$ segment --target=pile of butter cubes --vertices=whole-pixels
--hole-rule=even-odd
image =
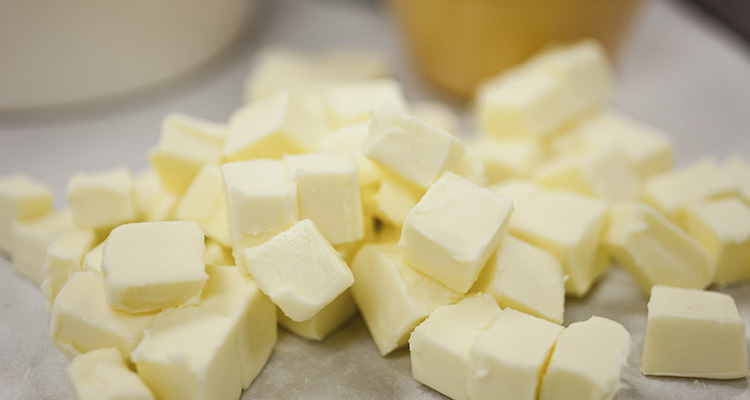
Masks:
[[[56,347],[72,361],[67,372],[79,399],[237,399],[262,371],[277,341],[277,325],[306,339],[321,341],[360,312],[379,352],[384,356],[408,344],[414,379],[454,399],[613,399],[631,346],[630,334],[616,321],[595,316],[563,327],[566,296],[585,297],[613,262],[628,271],[650,301],[640,370],[645,374],[720,379],[748,377],[745,325],[731,296],[702,289],[750,280],[750,163],[738,156],[719,164],[709,157],[674,170],[671,140],[659,131],[606,108],[613,81],[608,61],[598,43],[586,41],[549,49],[480,86],[474,105],[479,133],[469,143],[457,136],[460,119],[440,103],[407,104],[400,83],[388,78],[388,65],[371,53],[334,51],[312,54],[277,47],[261,53],[244,89],[249,103],[232,114],[227,123],[216,123],[181,114],[166,115],[158,144],[149,151],[151,169],[134,176],[127,167],[74,174],[69,180],[66,209],[51,212],[51,190],[21,173],[0,178],[0,249],[11,257],[17,272],[39,285],[51,315],[50,336]]]

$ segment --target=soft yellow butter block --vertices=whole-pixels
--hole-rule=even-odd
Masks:
[[[24,222],[14,222],[11,228],[11,252],[14,267],[18,273],[38,284],[42,283],[45,277],[44,266],[47,256],[47,247],[67,229],[72,228],[73,224],[70,212],[66,210],[52,213],[36,220]]]
[[[640,186],[640,179],[618,148],[609,148],[581,155],[572,155],[552,160],[539,166],[533,173],[537,181],[547,188],[574,191],[588,196],[599,197],[609,201],[617,201],[636,200],[639,194]]]
[[[481,159],[483,160],[485,173],[490,183],[499,182],[511,178],[520,178],[529,176],[533,167],[542,159],[542,149],[536,141],[519,139],[517,140],[508,140],[486,137],[480,139],[476,144],[475,148],[479,151]]]
[[[437,128],[455,135],[460,135],[460,122],[457,114],[451,108],[444,104],[437,101],[425,100],[413,103],[410,108],[410,114],[417,119]]]
[[[380,181],[382,173],[379,167],[372,161],[365,156],[362,149],[365,139],[369,132],[370,122],[366,121],[349,125],[342,127],[323,137],[320,142],[319,146],[320,152],[352,157],[357,167],[359,178],[359,183],[361,188],[369,187],[376,184]]]
[[[395,227],[400,229],[412,208],[416,205],[424,194],[424,190],[405,180],[391,174],[387,174],[382,177],[381,183],[376,193],[373,198],[374,202],[374,208],[371,212],[384,221]]]
[[[561,325],[563,321],[565,294],[565,281],[561,264],[554,256],[547,252],[510,235],[506,235],[498,249],[485,267],[472,288],[472,292],[483,292],[492,295],[496,300],[501,308],[511,308]]]
[[[83,258],[93,247],[97,241],[96,235],[93,231],[76,228],[69,228],[51,243],[47,250],[47,256],[46,261],[43,267],[45,274],[45,278],[41,285],[41,289],[45,299],[48,311],[51,310],[52,305],[56,296],[73,273],[81,271],[82,267]]]
[[[620,383],[620,375],[627,359],[631,343],[630,333],[620,324],[608,319],[594,316],[586,321],[573,323],[564,330],[558,338],[541,384],[539,400],[612,400]]]
[[[488,181],[486,174],[484,162],[479,151],[475,145],[466,143],[464,155],[459,162],[459,165],[454,172],[470,181],[482,186],[486,184]]]
[[[238,161],[262,158],[279,158],[286,154],[294,154],[314,151],[320,139],[326,131],[326,125],[304,100],[294,93],[285,91],[254,102],[234,112],[230,118],[227,136],[223,148],[223,157],[228,161]]]
[[[225,247],[221,244],[211,239],[206,238],[204,260],[207,266],[235,266],[236,263],[232,254],[232,249]]]
[[[353,317],[357,310],[350,290],[346,290],[334,300],[323,308],[310,319],[303,321],[295,321],[285,315],[281,309],[278,310],[277,316],[279,324],[287,330],[301,337],[316,341],[322,341],[340,328]]]
[[[141,340],[144,329],[150,326],[155,316],[151,313],[136,315],[111,309],[106,303],[104,283],[101,276],[93,272],[77,272],[71,277],[58,294],[52,308],[50,327],[50,335],[56,347],[68,358],[72,358],[79,354],[98,349],[114,347],[127,357]]]
[[[103,252],[104,242],[97,245],[92,249],[85,254],[83,258],[82,263],[81,270],[86,271],[93,272],[101,275],[101,265],[103,256]]]
[[[137,217],[136,204],[134,194],[134,181],[129,168],[125,167],[116,168],[89,173],[78,173],[71,176],[68,184],[67,197],[74,223],[81,227],[92,229],[107,229],[126,223],[134,221]]]
[[[338,253],[327,241],[311,221],[306,219],[299,222],[287,230],[259,245],[244,250],[244,255],[248,270],[260,287],[288,317],[297,322],[310,319],[324,307],[330,303],[352,284],[354,279],[349,268]]]
[[[173,219],[176,207],[180,199],[180,195],[168,191],[164,187],[160,179],[151,168],[137,175],[134,179],[134,196],[136,204],[137,216],[137,221],[152,222],[166,221]]]
[[[122,225],[113,230],[105,242],[101,267],[105,283],[107,302],[113,308],[133,313],[156,311],[166,308],[186,304],[197,304],[207,276],[205,272],[204,255],[205,248],[203,230],[193,222],[176,222],[147,222]]]
[[[11,249],[11,235],[13,223],[34,220],[42,217],[50,213],[52,205],[52,197],[51,190],[45,185],[22,173],[16,173],[0,177],[0,254],[10,255]]]
[[[451,171],[458,172],[462,166],[465,148],[459,139],[446,132],[426,124],[387,104],[376,111],[367,136],[363,145],[363,151],[366,156],[388,170],[420,187],[425,189],[429,186],[445,171]]]
[[[326,239],[333,245],[352,242],[362,239],[364,235],[362,204],[356,166],[350,157],[319,153],[286,157],[288,168],[292,181],[296,183],[299,214],[300,219],[310,219],[323,234]]]
[[[603,230],[608,206],[604,201],[569,192],[550,190],[545,190],[532,197],[528,203],[514,214],[509,228],[513,235],[555,255],[561,263],[568,278],[566,282],[566,293],[581,297],[586,294],[594,283],[603,275],[609,265],[606,252],[600,241],[600,236]]]
[[[735,155],[725,160],[722,166],[726,174],[738,185],[741,197],[750,205],[750,164],[747,159],[737,155]]]
[[[714,282],[721,284],[726,284],[750,279],[750,207],[737,198],[729,198],[727,199],[692,203],[685,208],[685,221],[686,231],[707,249],[716,266]]]
[[[466,293],[471,287],[487,261],[498,246],[507,230],[513,208],[512,201],[503,197],[488,189],[480,187],[452,173],[446,173],[433,184],[415,207],[410,212],[404,224],[399,242],[399,247],[405,261],[421,272],[460,293]]]
[[[152,390],[158,399],[165,400],[235,400],[239,398],[242,390],[242,378],[238,344],[233,320],[221,314],[204,310],[199,308],[190,307],[186,308],[166,310],[158,315],[131,356],[139,375]]]
[[[472,346],[467,369],[466,386],[469,398],[473,400],[494,399],[537,400],[538,387],[557,338],[562,331],[563,327],[512,309],[504,309],[490,327],[476,338]]]
[[[67,373],[77,400],[155,400],[154,395],[137,374],[129,369],[123,356],[117,348],[108,348],[93,351],[76,356],[67,368]]]
[[[615,260],[633,276],[644,293],[649,294],[653,285],[667,285],[683,287],[702,288],[710,284],[714,276],[715,266],[704,248],[680,228],[649,206],[638,203],[622,203],[611,206],[609,223],[604,239]]]
[[[529,180],[509,179],[501,183],[489,185],[488,188],[505,197],[512,200],[513,202],[515,212],[518,213],[520,209],[528,205],[535,196],[543,191],[543,188],[537,183]]]
[[[662,286],[655,286],[652,290],[648,308],[648,317],[646,333],[640,367],[643,374],[714,379],[746,379],[748,374],[748,351],[745,335],[745,325],[732,298],[725,294],[692,289],[685,289]]]
[[[227,247],[231,247],[231,238],[229,230],[229,221],[226,195],[222,176],[218,166],[212,165],[206,165],[199,172],[192,182],[176,207],[175,214],[176,219],[184,221],[192,221],[198,223],[204,231],[206,236],[218,242]]]
[[[409,340],[412,369],[414,379],[455,400],[469,400],[466,388],[467,371],[473,345],[477,337],[489,328],[499,316],[501,311],[490,295],[480,295],[466,298],[456,304],[442,306],[433,311],[426,320],[416,327]]]
[[[388,104],[398,110],[405,111],[408,107],[401,86],[397,81],[390,79],[376,79],[356,82],[335,83],[326,88],[325,95],[330,121],[334,128],[338,128],[358,122],[369,120],[373,112]]]
[[[174,193],[181,194],[187,189],[193,179],[205,164],[218,164],[221,160],[221,149],[227,130],[226,125],[199,119],[185,114],[173,113],[166,115],[162,123],[162,132],[158,145],[148,153],[154,170],[167,190]]]
[[[207,266],[208,277],[201,299],[200,309],[217,313],[228,317],[232,322],[240,363],[243,389],[247,389],[259,374],[267,362],[274,348],[277,338],[276,308],[269,298],[264,295],[252,278],[243,274],[235,266]]]
[[[653,176],[645,181],[642,189],[641,198],[664,214],[673,221],[682,224],[681,220],[683,207],[693,201],[724,198],[737,194],[737,186],[719,167],[713,158],[704,158],[682,168]]]
[[[358,253],[352,265],[352,270],[355,280],[352,290],[356,304],[381,355],[385,355],[407,344],[409,336],[416,326],[438,307],[457,302],[462,296],[438,282],[422,274],[403,262],[394,243],[376,245],[366,245]]]

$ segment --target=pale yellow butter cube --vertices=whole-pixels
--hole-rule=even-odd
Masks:
[[[649,293],[653,285],[666,285],[696,288],[702,288],[710,284],[714,275],[715,267],[708,254],[702,246],[676,225],[668,220],[655,210],[647,205],[636,203],[615,204],[610,210],[609,223],[604,240],[615,260],[633,276],[644,293]]]
[[[165,221],[173,219],[175,210],[180,199],[180,195],[168,191],[164,187],[160,179],[153,170],[147,170],[135,176],[134,183],[134,196],[136,204],[137,214],[137,221],[154,222]]]
[[[58,294],[52,308],[50,327],[50,335],[56,347],[68,358],[97,349],[115,347],[126,356],[138,345],[146,328],[150,326],[155,316],[151,313],[136,315],[111,309],[106,302],[104,284],[101,276],[93,272],[77,272],[71,277]]]
[[[18,273],[38,284],[42,283],[45,277],[44,266],[47,256],[47,247],[66,230],[73,226],[70,212],[66,210],[53,213],[32,221],[22,222],[14,222],[11,228],[11,252],[14,267]]]
[[[511,178],[519,178],[529,176],[533,167],[542,159],[542,150],[537,142],[530,140],[505,140],[486,137],[481,139],[477,142],[475,147],[479,152],[484,164],[484,169],[489,182],[499,182]]]
[[[71,176],[68,184],[67,197],[74,223],[81,227],[92,229],[108,229],[126,223],[134,221],[137,217],[136,204],[134,194],[134,180],[128,167],[119,167],[113,169],[103,170],[91,173],[78,173]]]
[[[382,173],[379,167],[372,161],[365,156],[362,149],[365,139],[369,132],[370,122],[366,121],[345,126],[338,129],[322,138],[319,145],[320,151],[326,153],[352,157],[357,166],[360,187],[363,188],[375,185],[380,181]]]
[[[0,254],[10,255],[12,241],[11,236],[13,223],[34,220],[45,216],[50,213],[52,205],[52,197],[51,190],[45,185],[22,173],[17,173],[0,177]]]
[[[488,329],[476,338],[471,348],[466,377],[466,387],[469,398],[473,400],[494,399],[536,400],[540,383],[553,348],[557,338],[562,331],[563,327],[512,309],[505,309]]]
[[[391,174],[383,175],[380,186],[373,198],[374,202],[374,208],[371,212],[376,216],[395,227],[400,229],[412,208],[416,205],[424,194],[424,190],[398,177]]]
[[[566,293],[581,297],[586,294],[594,283],[603,275],[609,265],[606,252],[600,241],[600,236],[603,230],[608,206],[604,201],[564,191],[544,190],[536,195],[513,215],[510,226],[511,233],[520,238],[555,255],[561,263],[568,278],[566,282]]]
[[[404,224],[399,242],[399,247],[405,261],[421,272],[460,293],[466,293],[471,287],[487,261],[498,246],[508,228],[508,224],[513,208],[512,201],[501,196],[488,189],[480,187],[452,173],[446,173],[433,184],[415,207],[410,212]]]
[[[547,252],[510,235],[506,235],[498,249],[485,267],[472,288],[472,292],[484,292],[493,296],[501,308],[511,308],[561,325],[563,321],[565,294],[565,281],[561,264],[554,256]]]
[[[681,220],[683,207],[693,201],[724,198],[737,194],[737,186],[719,167],[713,158],[704,158],[682,168],[653,176],[646,180],[642,189],[641,198],[664,214],[673,221],[682,224]]]
[[[480,295],[466,298],[456,304],[439,307],[423,322],[416,328],[409,339],[412,370],[414,379],[455,400],[469,400],[466,386],[468,365],[471,355],[471,350],[476,338],[489,328],[502,312],[490,295]]]
[[[101,267],[105,284],[107,301],[110,307],[133,313],[156,311],[166,308],[186,304],[197,304],[207,276],[205,272],[204,255],[205,248],[203,230],[193,222],[177,222],[147,222],[122,225],[113,230],[105,242]]]
[[[745,325],[732,298],[725,294],[692,289],[685,289],[662,286],[655,286],[652,290],[648,308],[648,318],[640,368],[643,374],[714,379],[746,379],[748,374],[748,351],[745,335]]]
[[[378,245],[366,245],[358,253],[352,265],[355,281],[352,287],[352,293],[370,333],[381,355],[385,355],[407,344],[409,336],[416,326],[438,307],[457,302],[462,296],[415,270],[402,261],[395,243]]]
[[[129,369],[125,360],[119,350],[115,348],[109,348],[92,351],[75,357],[67,368],[67,373],[77,400],[155,400],[154,395],[137,374]]]
[[[227,130],[225,125],[200,119],[183,114],[174,113],[166,116],[162,123],[162,133],[157,147],[148,152],[154,170],[163,185],[168,191],[178,194],[183,193],[188,187],[193,179],[204,165],[221,163],[221,149]]]
[[[320,80],[319,72],[310,56],[299,50],[280,46],[268,46],[257,53],[256,60],[252,69],[246,78],[244,87],[245,99],[247,103],[275,94],[280,91],[299,87],[311,82],[316,82]]]
[[[621,324],[608,319],[594,316],[586,321],[573,323],[564,330],[558,338],[541,384],[539,400],[612,400],[620,383],[620,375],[627,359],[631,344],[630,334]]]
[[[213,240],[207,238],[205,244],[206,247],[204,257],[205,264],[208,266],[235,266],[236,264],[233,256],[231,247],[228,248]]]
[[[410,109],[411,115],[420,120],[432,126],[455,135],[460,135],[460,122],[457,114],[450,108],[446,105],[437,101],[426,100],[413,103]]]
[[[707,249],[716,266],[714,282],[721,284],[726,284],[750,279],[750,207],[737,198],[729,198],[727,199],[692,203],[685,208],[685,221],[686,231]]]
[[[735,155],[725,160],[722,166],[726,174],[738,185],[740,194],[745,201],[750,205],[750,163],[744,158],[738,155]]]
[[[325,92],[326,102],[329,112],[329,118],[334,128],[338,128],[358,122],[369,120],[373,112],[388,104],[398,110],[405,111],[408,107],[400,84],[396,81],[389,79],[377,79],[354,82],[336,83],[329,86]]]
[[[418,186],[425,189],[430,185],[445,171],[453,171],[458,172],[462,166],[465,150],[460,140],[448,133],[428,125],[408,115],[389,105],[378,109],[370,126],[370,130],[363,145],[363,152],[370,159],[396,174]]]
[[[350,290],[346,290],[334,300],[322,309],[310,319],[303,321],[295,321],[285,315],[281,309],[278,309],[277,317],[279,324],[287,330],[301,337],[316,341],[322,341],[343,326],[355,315],[357,308],[355,304]]]
[[[233,320],[221,314],[191,307],[167,310],[158,315],[131,356],[139,375],[152,390],[158,399],[165,400],[235,400],[240,397],[242,389],[242,378],[238,344]]]
[[[41,285],[41,289],[46,302],[47,310],[51,310],[52,305],[56,296],[73,273],[81,271],[82,267],[83,258],[93,247],[97,241],[96,235],[93,231],[76,228],[69,228],[61,235],[53,241],[47,249],[47,256],[46,261],[43,267],[45,274],[45,278]]]
[[[286,159],[291,180],[296,183],[299,212],[300,219],[310,219],[323,234],[326,239],[333,245],[352,242],[362,239],[364,235],[362,204],[356,166],[350,157],[318,153],[301,155],[289,156]]]
[[[229,221],[226,194],[221,173],[218,166],[208,165],[201,169],[190,185],[178,204],[175,211],[176,220],[191,221],[198,223],[204,231],[206,236],[218,242],[227,247],[231,247],[231,237],[229,229]]]
[[[515,212],[518,213],[520,209],[528,205],[535,196],[543,191],[543,188],[538,183],[531,181],[516,179],[510,179],[498,184],[489,185],[489,188],[502,196],[512,200],[513,202]]]
[[[97,245],[92,249],[85,254],[82,261],[82,265],[81,270],[84,271],[94,272],[101,275],[101,265],[103,256],[103,252],[104,242]]]
[[[244,250],[244,256],[248,270],[260,287],[288,317],[297,322],[310,319],[322,309],[336,298],[353,283],[353,277],[349,268],[338,253],[327,241],[311,221],[306,219],[299,222],[287,230],[259,245]]]
[[[242,388],[247,389],[259,374],[267,362],[274,348],[277,338],[276,308],[269,298],[263,294],[252,278],[243,274],[235,266],[207,266],[208,276],[201,299],[200,309],[217,313],[225,316],[231,319],[239,356],[242,381]]]
[[[470,181],[480,185],[485,185],[489,179],[485,175],[485,167],[484,162],[477,147],[471,144],[466,144],[464,155],[460,161],[458,166],[454,172]]]

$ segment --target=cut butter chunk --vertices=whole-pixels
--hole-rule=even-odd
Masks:
[[[205,248],[204,261],[207,266],[235,266],[236,264],[233,256],[231,247],[228,248],[217,242],[211,239],[206,239]]]
[[[375,185],[380,181],[382,173],[379,167],[372,161],[365,156],[363,152],[363,146],[365,139],[369,132],[370,122],[366,121],[344,126],[338,129],[322,138],[319,145],[320,151],[325,153],[351,157],[356,164],[359,178],[359,183],[362,188]]]
[[[122,225],[113,230],[105,242],[103,251],[102,268],[106,290],[106,295],[109,306],[119,310],[135,313],[157,311],[164,308],[182,305],[197,304],[207,277],[205,272],[204,255],[205,250],[203,230],[193,222],[176,222],[147,222]]]
[[[297,322],[288,317],[279,309],[277,315],[278,321],[280,325],[289,331],[301,337],[316,341],[322,341],[343,326],[353,317],[357,309],[350,291],[346,290],[334,300],[327,305],[311,318],[307,320]]]
[[[135,220],[137,216],[136,203],[134,193],[134,182],[129,167],[120,167],[91,173],[79,173],[72,175],[68,183],[67,196],[74,223],[81,227],[92,229],[107,229]]]
[[[528,205],[535,196],[543,191],[543,188],[538,183],[531,181],[516,179],[509,179],[501,183],[488,186],[489,188],[502,196],[512,200],[514,207],[514,212],[518,213],[520,209]]]
[[[415,270],[402,261],[395,244],[382,244],[380,245],[366,245],[359,251],[352,265],[352,269],[355,279],[352,292],[361,314],[380,353],[384,355],[406,345],[412,331],[420,323],[437,307],[458,301],[462,296]]]
[[[746,203],[750,204],[750,164],[748,160],[738,155],[734,155],[726,160],[723,164],[723,169],[728,176],[738,185],[740,194]]]
[[[119,350],[115,348],[107,348],[92,351],[75,357],[68,367],[67,372],[74,392],[78,400],[155,400],[154,395],[137,374],[129,369],[125,360]]]
[[[311,221],[305,219],[260,245],[245,249],[244,255],[248,270],[260,287],[289,318],[297,322],[308,320],[336,298],[353,283],[353,277],[349,268],[338,253],[327,241]]]
[[[702,288],[710,284],[713,278],[715,267],[708,254],[702,246],[676,225],[665,218],[651,207],[638,203],[620,203],[611,208],[608,228],[605,237],[605,242],[615,260],[633,276],[644,293],[649,294],[653,285],[666,285],[696,288]]]
[[[565,281],[561,264],[554,256],[547,252],[510,235],[506,235],[498,249],[485,267],[472,288],[472,292],[483,292],[492,295],[496,300],[501,308],[511,308],[561,325],[563,321],[565,294]]]
[[[512,202],[488,189],[480,187],[452,173],[446,173],[433,184],[415,207],[410,212],[404,224],[399,242],[399,247],[405,261],[421,272],[460,293],[466,293],[471,287],[487,261],[498,246],[508,228],[508,224],[513,208]]]
[[[643,374],[716,379],[727,379],[746,378],[748,374],[748,352],[745,336],[745,324],[740,316],[734,301],[729,295],[693,289],[686,289],[663,286],[655,286],[651,293],[651,298],[648,304],[648,319],[640,369]]]
[[[36,283],[41,284],[45,277],[44,266],[47,256],[47,249],[63,232],[73,227],[70,211],[65,210],[52,213],[35,220],[22,222],[20,221],[14,222],[11,228],[11,250],[13,265],[17,272]]]
[[[136,205],[138,221],[153,222],[172,220],[174,216],[175,209],[180,199],[180,195],[171,192],[166,189],[159,178],[153,170],[147,170],[137,175],[134,179],[134,194]]]
[[[582,297],[604,273],[609,265],[606,252],[600,241],[600,236],[603,230],[607,211],[607,204],[603,201],[564,191],[544,190],[531,198],[528,203],[514,214],[509,228],[513,235],[553,254],[559,259],[568,278],[566,282],[566,293]]]
[[[536,400],[540,383],[549,358],[557,338],[562,331],[563,327],[512,309],[505,309],[488,329],[477,337],[472,346],[467,370],[466,385],[469,398],[473,400],[511,399],[516,400]]]
[[[85,254],[83,258],[82,263],[81,270],[86,271],[93,272],[101,275],[101,266],[103,255],[103,250],[104,242],[97,245],[92,249]]]
[[[466,298],[455,304],[439,307],[415,329],[409,340],[412,369],[414,379],[455,400],[469,400],[466,383],[471,350],[476,338],[489,328],[499,316],[501,311],[492,297],[488,295],[479,295]]]
[[[389,79],[377,79],[355,82],[343,82],[330,85],[325,91],[325,99],[328,109],[330,121],[334,128],[338,128],[358,122],[369,120],[373,112],[384,105],[388,104],[398,110],[405,111],[408,107],[400,84],[396,81]]]
[[[410,108],[410,113],[416,118],[432,126],[455,135],[460,135],[460,126],[459,119],[455,112],[445,104],[435,101],[427,101],[414,102]]]
[[[221,173],[218,166],[212,165],[206,165],[199,172],[192,182],[176,207],[175,214],[176,219],[184,221],[192,221],[199,224],[207,236],[227,247],[231,247],[231,238],[229,230],[229,223],[226,194]]]
[[[52,194],[50,189],[40,182],[22,173],[16,173],[0,177],[0,254],[10,255],[11,249],[11,235],[13,223],[29,221],[43,217],[50,213],[52,205]]]
[[[48,311],[51,310],[52,305],[57,294],[73,273],[81,271],[82,267],[83,258],[87,252],[89,252],[96,243],[96,235],[93,231],[77,228],[69,228],[51,243],[47,250],[47,256],[46,261],[43,267],[45,274],[45,278],[41,285],[41,289],[45,299]]]
[[[382,220],[387,222],[394,227],[401,228],[408,215],[411,210],[419,201],[424,194],[424,190],[392,174],[385,174],[382,179],[376,194],[373,196],[374,206],[372,213]]]
[[[727,199],[692,203],[685,208],[685,224],[687,232],[707,249],[716,266],[714,282],[721,284],[727,284],[750,279],[750,207],[737,198],[729,198]]]
[[[542,151],[540,146],[536,141],[519,139],[517,140],[505,140],[487,137],[479,140],[475,147],[479,152],[480,156],[483,161],[485,173],[490,183],[503,181],[512,178],[520,178],[528,176],[531,172],[533,167],[542,159]]]
[[[586,321],[574,323],[565,329],[558,338],[541,384],[539,400],[612,400],[620,383],[620,376],[628,355],[631,343],[630,333],[618,322],[595,316]]]

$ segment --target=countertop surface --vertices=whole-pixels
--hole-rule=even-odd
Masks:
[[[157,142],[161,117],[173,110],[222,121],[241,104],[242,80],[252,64],[253,53],[267,44],[283,43],[316,50],[327,45],[362,46],[384,52],[393,63],[397,78],[404,82],[409,100],[440,97],[419,78],[386,13],[372,2],[336,0],[277,0],[265,2],[247,35],[222,56],[197,72],[147,92],[86,107],[11,114],[0,112],[0,175],[22,170],[48,183],[54,190],[57,205],[62,207],[68,176],[74,172],[127,164],[138,170],[147,166],[145,151]],[[708,155],[722,158],[735,152],[750,158],[750,48],[707,18],[677,1],[653,1],[644,10],[618,62],[618,83],[612,106],[670,133],[675,140],[678,165]],[[350,399],[439,398],[443,397],[411,379],[408,351],[402,350],[385,358],[380,357],[359,316],[323,343],[311,343],[280,330],[279,343],[268,365],[243,398],[306,399],[346,398]],[[0,399],[63,399],[74,398],[64,371],[69,361],[56,351],[49,338],[49,318],[37,286],[17,276],[8,260],[0,260]],[[750,399],[748,380],[720,381],[642,377],[638,370],[646,319],[646,301],[631,278],[615,265],[585,299],[566,299],[565,325],[597,315],[617,320],[627,328],[633,337],[632,349],[616,400],[655,399]],[[750,284],[720,290],[733,295],[745,321],[750,322]]]

